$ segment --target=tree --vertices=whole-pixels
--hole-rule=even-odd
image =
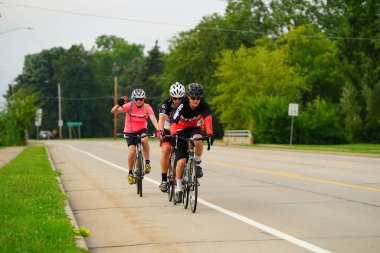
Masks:
[[[305,109],[300,111],[300,113],[297,119],[297,123],[294,132],[294,139],[296,143],[311,144],[336,144],[345,143],[345,133],[341,130],[343,126],[340,108],[331,103],[317,97],[315,100],[307,103]]]
[[[20,75],[17,76],[14,88],[17,89],[22,88],[27,93],[36,93],[40,94],[38,104],[40,104],[43,110],[43,116],[42,127],[46,129],[52,129],[57,128],[58,111],[57,94],[57,83],[54,78],[55,74],[53,63],[61,57],[67,51],[62,48],[54,48],[47,50],[43,50],[39,53],[28,55],[25,57],[23,71]],[[9,89],[7,97],[11,97],[11,92]],[[35,131],[31,131],[31,136],[34,136]]]
[[[348,68],[345,61],[340,61],[338,57],[338,51],[334,41],[324,38],[324,36],[315,25],[302,25],[281,36],[276,42],[286,53],[287,62],[292,66],[296,66],[300,67],[301,73],[306,79],[307,86],[310,87],[303,93],[303,99],[304,103],[314,100],[317,97],[337,103],[338,103],[341,95],[342,88],[347,78],[344,77],[344,73]]]
[[[147,57],[145,57],[144,71],[143,76],[144,80],[143,81],[143,86],[147,93],[148,101],[154,110],[158,110],[160,105],[162,101],[161,95],[163,92],[163,90],[159,84],[159,76],[164,70],[164,65],[163,58],[164,54],[159,50],[158,42],[156,41],[155,45],[148,53]]]
[[[353,143],[357,142],[361,140],[363,136],[364,127],[362,125],[363,122],[360,116],[360,112],[362,110],[358,103],[358,98],[359,94],[354,85],[348,82],[344,86],[340,103],[341,107],[344,116],[344,125],[346,137],[349,142]]]
[[[380,25],[380,6],[378,2],[374,0],[364,1],[345,1],[339,6],[333,6],[337,9],[341,10],[342,15],[340,25],[335,28],[335,32],[341,39],[336,42],[340,51],[340,58],[348,62],[350,69],[344,73],[350,79],[350,83],[358,93],[355,102],[360,110],[358,114],[364,126],[362,133],[361,141],[380,143],[380,126],[376,121],[377,113],[379,110],[378,104],[374,103],[373,97],[379,94],[380,70],[380,47],[379,40],[380,32],[378,28]],[[348,112],[345,116],[345,122],[356,118],[352,118],[352,114]],[[348,133],[351,136],[357,136],[356,131]],[[341,106],[346,106],[345,98]],[[350,125],[356,125],[357,120]],[[344,110],[349,112],[351,110]]]
[[[113,81],[114,77],[118,77],[119,82],[119,86],[118,94],[122,94],[125,95],[130,93],[135,85],[140,86],[142,81],[142,71],[144,56],[143,51],[144,47],[141,45],[128,43],[126,40],[112,35],[109,36],[103,35],[97,38],[94,46],[91,52],[94,58],[96,80],[99,80],[105,87],[107,94],[113,94]]]
[[[92,57],[90,53],[84,49],[83,45],[74,45],[68,50],[66,54],[62,56],[55,62],[54,66],[56,74],[55,77],[61,83],[62,109],[62,119],[66,122],[83,122],[82,131],[83,137],[96,136],[98,137],[109,136],[111,133],[112,122],[105,120],[107,117],[111,118],[109,111],[104,108],[109,108],[108,97],[104,95],[104,91],[95,79]]]
[[[263,103],[256,102],[258,98],[264,97],[268,102],[270,100],[277,104],[277,100],[273,97],[283,97],[282,103],[286,103],[299,101],[302,91],[306,88],[304,78],[299,74],[299,70],[295,67],[286,65],[286,54],[281,49],[271,50],[267,49],[267,46],[258,46],[254,48],[248,48],[242,47],[235,52],[228,50],[224,51],[221,57],[217,60],[218,68],[215,74],[219,81],[219,84],[216,89],[217,94],[211,103],[216,109],[217,114],[224,127],[228,129],[249,129],[253,132],[258,129],[263,121],[258,121],[256,115],[261,115],[259,105]],[[265,42],[270,43],[267,38]],[[259,135],[254,138],[261,138]]]
[[[0,121],[0,128],[2,133],[0,139],[0,145],[26,145],[28,140],[28,133],[34,120],[36,109],[39,108],[38,101],[40,96],[36,93],[31,93],[22,88],[18,88],[16,92],[9,97],[8,96],[7,103],[8,111],[5,116],[2,117]]]

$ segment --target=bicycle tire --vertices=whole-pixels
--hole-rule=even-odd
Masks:
[[[168,195],[168,199],[170,203],[173,199],[175,188],[174,190],[175,186],[174,188],[175,179],[173,173],[173,169],[171,165],[169,165],[168,182],[168,189],[167,191]]]
[[[136,163],[137,169],[136,184],[137,190],[137,194],[139,194],[141,198],[142,196],[142,186],[143,168],[143,161],[142,156],[138,156],[137,161],[137,165]]]
[[[198,179],[196,169],[196,165],[194,160],[192,164],[191,163],[192,169],[192,177],[190,189],[190,205],[192,213],[195,213],[197,206],[198,187]]]
[[[183,191],[183,204],[185,209],[189,208],[188,207],[189,201],[189,196],[191,180],[191,172],[190,168],[192,168],[187,166],[191,166],[192,158],[191,160],[190,158],[185,167],[185,173],[187,178],[187,182],[186,180]]]

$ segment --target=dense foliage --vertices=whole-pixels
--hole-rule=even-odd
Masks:
[[[223,16],[216,14],[204,17],[197,26],[173,36],[168,53],[161,52],[157,43],[145,56],[143,45],[130,44],[124,39],[113,36],[101,36],[96,39],[94,46],[89,52],[80,45],[73,45],[70,49],[54,48],[26,57],[23,72],[16,79],[16,88],[38,93],[42,99],[37,102],[43,104],[43,127],[47,129],[57,128],[57,82],[62,86],[62,118],[66,121],[83,121],[82,136],[90,137],[112,136],[113,116],[108,112],[113,104],[114,80],[118,78],[118,95],[129,95],[133,88],[140,87],[147,90],[148,101],[156,111],[161,101],[167,97],[167,89],[175,80],[183,83],[198,82],[205,86],[205,97],[212,107],[217,136],[221,136],[224,129],[251,129],[257,143],[287,143],[289,139],[291,118],[287,115],[289,103],[299,103],[299,116],[295,118],[293,143],[355,143],[359,142],[380,143],[380,29],[380,4],[376,0],[362,1],[314,1],[302,0],[296,1],[230,0]],[[10,101],[12,95],[10,91],[7,96]]]

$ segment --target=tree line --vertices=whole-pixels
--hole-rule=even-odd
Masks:
[[[62,91],[62,118],[66,121],[79,121],[83,123],[82,137],[100,137],[113,136],[113,116],[109,111],[113,104],[114,80],[117,76],[119,95],[129,95],[134,88],[142,88],[147,91],[148,101],[156,112],[160,104],[168,95],[168,86],[177,81],[186,84],[193,82],[201,83],[205,89],[205,97],[212,107],[217,137],[222,135],[224,129],[250,129],[258,143],[288,143],[291,119],[288,115],[288,103],[299,103],[299,114],[294,123],[293,143],[315,144],[360,143],[380,143],[380,35],[380,4],[376,1],[274,0],[270,1],[254,0],[229,0],[224,15],[213,14],[204,17],[197,26],[172,37],[168,52],[161,52],[158,43],[145,55],[143,45],[134,44],[112,35],[103,35],[97,38],[91,50],[87,50],[81,45],[74,45],[68,49],[53,48],[25,57],[23,72],[15,79],[16,84],[7,93],[8,112],[0,118],[0,129],[7,135],[18,128],[19,136],[26,129],[34,130],[33,112],[27,111],[41,106],[43,110],[43,129],[56,129],[58,116],[57,84],[60,83]],[[31,119],[11,110],[23,108],[21,103],[26,103],[24,115],[33,114]],[[8,144],[11,138],[0,137],[0,144]],[[122,125],[123,117],[117,122]],[[31,97],[28,102],[22,98]]]

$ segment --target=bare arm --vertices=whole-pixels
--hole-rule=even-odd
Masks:
[[[160,113],[159,116],[158,127],[159,125],[159,130],[164,131],[164,127],[165,121],[167,117],[167,115],[163,113]]]
[[[118,105],[116,105],[111,109],[111,113],[117,114],[125,111],[124,110],[124,109]]]
[[[149,116],[149,117],[152,123],[156,129],[156,130],[160,130],[157,120],[154,114],[150,115]]]

